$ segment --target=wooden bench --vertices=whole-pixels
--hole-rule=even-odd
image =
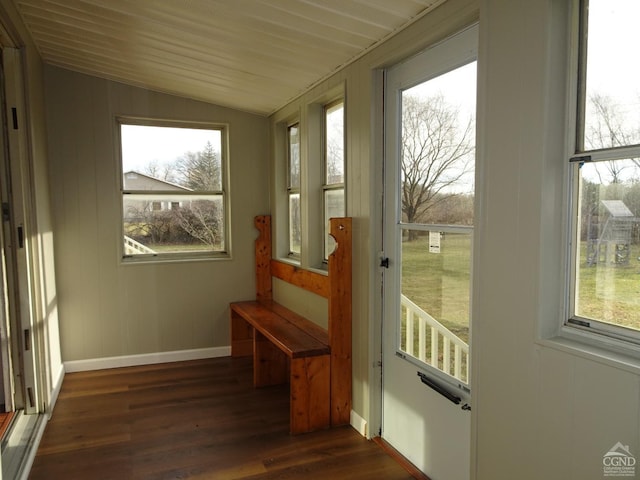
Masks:
[[[256,243],[256,301],[233,302],[230,306],[231,314],[231,335],[232,357],[253,356],[254,386],[259,387],[290,382],[290,432],[296,434],[349,423],[351,406],[351,218],[331,219],[331,234],[337,242],[337,247],[329,257],[328,275],[305,270],[271,258],[271,224],[269,216],[257,216],[254,222],[260,233]],[[272,300],[272,276],[327,298],[329,306],[328,331]]]

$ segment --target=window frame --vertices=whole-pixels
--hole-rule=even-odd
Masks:
[[[217,123],[122,116],[117,116],[115,120],[117,137],[118,159],[119,219],[119,256],[121,264],[137,264],[190,261],[226,260],[231,258],[230,205],[229,184],[229,125],[224,123]],[[168,198],[160,200],[161,204],[166,204],[167,210],[173,210],[176,203],[181,207],[184,200],[193,197],[208,197],[221,198],[223,221],[222,249],[216,250],[182,251],[145,253],[132,255],[125,252],[124,203],[127,195],[149,195],[150,190],[125,189],[124,180],[122,125],[156,127],[213,130],[220,132],[220,157],[221,181],[220,190],[177,191],[171,190],[153,190],[153,195]]]
[[[570,105],[574,106],[573,115],[569,115],[569,152],[567,164],[569,229],[567,248],[567,302],[561,332],[569,337],[634,356],[640,356],[640,331],[631,328],[581,316],[576,313],[577,297],[579,293],[579,278],[581,231],[581,168],[586,162],[590,164],[614,160],[623,160],[640,156],[640,143],[616,147],[592,149],[587,148],[585,143],[587,91],[587,82],[588,0],[574,0],[573,5],[574,11],[571,32],[574,48],[572,54],[572,85],[569,89]]]
[[[287,257],[296,261],[300,261],[302,246],[302,219],[303,215],[302,208],[302,190],[301,186],[302,182],[301,133],[301,122],[297,119],[287,123],[285,131],[286,139],[286,178],[287,218]],[[298,195],[298,206],[300,217],[300,252],[296,252],[292,247],[291,204],[292,197]],[[292,153],[291,130],[297,127],[298,149],[298,185],[292,185]]]
[[[329,215],[327,211],[327,195],[331,192],[342,191],[344,206],[344,210],[343,215],[346,215],[347,206],[346,203],[346,167],[347,163],[346,158],[346,136],[344,131],[346,123],[346,103],[343,97],[341,97],[324,104],[322,109],[323,115],[323,129],[322,133],[323,141],[322,156],[323,160],[322,205],[322,213],[321,217],[323,222],[322,232],[323,236],[322,248],[323,254],[323,263],[327,264],[329,255],[332,251],[333,242],[329,235]],[[329,183],[328,156],[328,135],[327,118],[331,109],[340,105],[342,106],[342,126],[343,130],[342,141],[342,163],[343,181],[336,183]]]

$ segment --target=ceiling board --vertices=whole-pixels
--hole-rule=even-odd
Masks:
[[[188,0],[13,0],[46,63],[91,75],[260,114],[270,114],[316,83],[413,21],[444,0]]]

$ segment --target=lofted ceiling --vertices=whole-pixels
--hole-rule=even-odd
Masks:
[[[313,85],[415,20],[445,0],[13,0],[46,63],[111,80],[261,114],[270,114]]]

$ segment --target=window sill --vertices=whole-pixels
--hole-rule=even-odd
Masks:
[[[180,263],[185,263],[232,260],[232,255],[228,254],[213,254],[191,255],[171,254],[145,255],[121,257],[120,262],[121,265],[140,265],[157,264]]]
[[[322,275],[327,276],[328,274],[328,267],[322,268],[324,267],[319,267],[303,266],[299,260],[295,260],[291,258],[287,257],[283,257],[279,258],[275,258],[274,260],[294,267],[301,270],[305,270]]]
[[[622,341],[570,327],[562,327],[557,335],[548,339],[543,339],[536,342],[540,345],[623,370],[636,374],[640,374],[640,347]]]

